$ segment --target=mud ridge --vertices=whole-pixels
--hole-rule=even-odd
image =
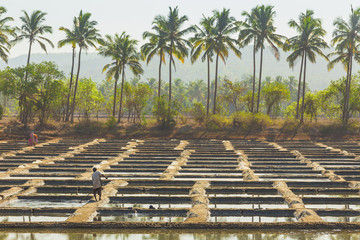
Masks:
[[[315,211],[306,208],[302,200],[302,199],[297,196],[288,188],[287,184],[283,181],[275,181],[273,184],[274,188],[276,188],[279,194],[281,194],[290,208],[294,208],[295,209],[295,213],[294,214],[296,218],[299,222],[324,222],[322,218],[319,217]]]
[[[192,206],[187,215],[187,217],[184,222],[187,223],[194,223],[207,222],[210,218],[210,213],[208,205],[209,204],[209,200],[207,197],[206,192],[206,188],[210,187],[210,182],[206,181],[197,181],[193,186],[189,194],[191,198],[192,204]]]

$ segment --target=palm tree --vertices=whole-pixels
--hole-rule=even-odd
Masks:
[[[231,35],[238,31],[239,27],[239,23],[235,19],[235,18],[230,16],[230,9],[224,9],[220,12],[216,10],[213,11],[215,20],[214,37],[214,51],[216,55],[215,76],[214,94],[213,109],[213,114],[217,113],[216,112],[216,98],[217,94],[218,74],[218,62],[220,57],[225,64],[229,53],[229,48],[234,52],[236,56],[241,57],[241,51],[237,48],[238,42],[237,40],[231,37]]]
[[[279,60],[280,56],[278,47],[282,47],[284,43],[280,42],[284,39],[284,36],[275,33],[276,29],[273,24],[274,22],[274,18],[276,13],[273,9],[273,6],[266,6],[263,5],[254,7],[251,12],[252,16],[251,23],[253,26],[255,32],[256,30],[256,41],[257,45],[256,45],[255,49],[260,49],[260,63],[259,76],[258,93],[257,108],[256,112],[259,111],[261,87],[262,74],[263,56],[263,51],[265,47],[265,42],[270,46],[274,54],[276,59]]]
[[[352,69],[353,57],[356,61],[360,62],[360,53],[359,49],[360,35],[360,8],[354,11],[351,7],[351,12],[348,23],[341,18],[337,18],[334,23],[335,27],[333,34],[333,38],[331,43],[334,47],[336,45],[335,50],[336,51],[328,55],[332,56],[336,55],[337,57],[328,64],[328,68],[332,69],[335,64],[339,62],[343,64],[346,69],[347,73],[346,78],[346,87],[344,99],[344,103],[342,120],[345,125],[348,123],[349,115],[349,104],[351,84],[352,73]]]
[[[29,39],[29,47],[27,61],[27,66],[29,65],[30,61],[31,52],[33,43],[37,42],[43,50],[47,53],[46,45],[45,42],[46,42],[52,47],[54,47],[53,43],[49,39],[42,36],[43,34],[48,33],[52,33],[52,27],[47,25],[43,25],[47,13],[37,10],[32,12],[30,17],[27,12],[23,10],[24,16],[21,16],[20,19],[23,23],[21,28],[15,28],[18,33],[16,39],[12,42],[16,43],[25,39]],[[27,70],[25,76],[25,82],[27,79]]]
[[[301,63],[299,80],[298,91],[297,114],[296,113],[297,119],[299,115],[298,113],[300,98],[301,77],[303,74],[302,99],[301,114],[301,118],[300,122],[303,122],[304,108],[305,99],[306,81],[306,68],[307,58],[310,62],[315,63],[316,61],[316,54],[318,54],[326,59],[328,59],[324,54],[321,49],[328,48],[327,44],[323,39],[326,32],[321,25],[321,20],[313,17],[314,12],[312,10],[308,10],[304,13],[300,14],[299,18],[299,22],[292,20],[289,21],[289,26],[297,31],[299,35],[293,37],[288,40],[288,44],[287,48],[293,50],[293,51],[286,60],[289,62],[290,67],[293,67],[296,60],[301,58]]]
[[[191,60],[193,64],[204,51],[204,53],[201,58],[204,63],[205,59],[207,62],[207,105],[206,110],[207,108],[207,115],[209,114],[210,102],[210,62],[212,62],[212,57],[214,54],[214,47],[215,43],[214,36],[214,27],[215,17],[207,17],[203,16],[203,17],[200,21],[200,27],[195,25],[196,32],[195,36],[191,40],[193,43],[193,47],[191,51]]]
[[[143,70],[140,63],[140,55],[137,51],[137,45],[138,41],[130,38],[124,31],[120,36],[117,34],[113,37],[106,35],[106,40],[103,47],[100,47],[99,51],[102,56],[108,56],[112,58],[113,62],[105,65],[103,71],[108,70],[107,75],[108,79],[115,78],[113,116],[115,116],[115,112],[116,94],[117,84],[120,74],[122,74],[122,78],[120,98],[120,103],[118,117],[118,122],[120,122],[122,110],[123,89],[124,85],[125,77],[125,68],[128,67],[136,76],[143,73]]]
[[[172,64],[176,65],[174,61],[174,56],[184,63],[184,59],[188,54],[188,47],[192,48],[191,47],[191,42],[184,38],[184,36],[189,33],[195,31],[194,27],[189,27],[182,30],[182,25],[188,20],[188,16],[179,16],[178,7],[173,8],[169,7],[170,12],[167,17],[159,15],[155,17],[155,22],[159,24],[154,25],[153,29],[157,32],[159,32],[162,40],[166,42],[166,51],[169,55],[169,103],[171,102],[171,98],[172,74]]]
[[[71,115],[71,122],[73,122],[76,96],[79,76],[80,74],[81,58],[81,54],[83,49],[87,50],[91,46],[96,48],[95,43],[102,43],[101,35],[100,35],[95,27],[97,23],[96,21],[90,21],[91,13],[84,13],[84,15],[81,10],[79,15],[76,19],[75,32],[76,43],[79,47],[78,62],[78,67],[77,71],[73,97]]]
[[[254,112],[254,104],[256,80],[256,55],[258,43],[257,40],[260,39],[259,33],[256,28],[256,23],[254,17],[254,10],[253,8],[251,13],[249,13],[245,11],[241,15],[246,17],[246,18],[245,22],[242,22],[242,28],[239,33],[239,37],[238,39],[241,45],[244,46],[249,45],[252,40],[253,42],[253,66],[252,87],[252,95],[251,108],[251,112]]]
[[[296,29],[298,32],[300,34],[289,39],[286,48],[291,50],[292,48],[293,52],[287,59],[290,67],[293,68],[295,63],[297,59],[301,58],[301,62],[300,69],[298,85],[297,101],[296,114],[296,120],[299,116],[299,107],[301,92],[301,80],[303,71],[304,59],[305,55],[304,54],[304,50],[302,47],[306,42],[309,37],[310,32],[309,29],[309,22],[311,22],[312,17],[314,13],[312,10],[307,10],[305,13],[301,13],[299,17],[299,24],[294,20],[289,20],[289,26]],[[318,22],[318,19],[313,20]]]
[[[192,81],[188,83],[188,91],[187,93],[189,98],[198,102],[202,102],[202,101],[204,98],[204,91],[205,85],[204,81],[200,79],[201,80]]]
[[[58,47],[60,48],[66,45],[71,45],[72,47],[72,56],[71,71],[70,76],[69,91],[67,97],[66,109],[65,116],[65,121],[69,121],[69,113],[70,101],[70,97],[73,83],[73,74],[74,66],[76,51],[76,45],[77,41],[75,33],[76,23],[77,23],[77,19],[78,18],[74,17],[73,24],[73,30],[64,27],[60,27],[59,30],[64,31],[66,35],[66,37],[58,42]]]
[[[27,61],[27,67],[29,66],[32,46],[36,41],[47,54],[46,44],[43,41],[47,42],[51,47],[54,47],[53,43],[49,39],[42,36],[43,34],[48,33],[52,33],[52,28],[49,26],[43,24],[45,17],[48,14],[37,9],[37,11],[35,11],[29,16],[27,12],[23,10],[24,16],[19,17],[23,24],[22,24],[21,28],[16,27],[15,30],[18,33],[15,39],[11,41],[13,44],[21,41],[24,39],[28,39],[29,43],[29,47]],[[26,107],[26,112],[22,107],[20,110],[20,119],[26,124],[27,115],[29,114]],[[24,81],[27,82],[28,75],[28,71],[26,69]],[[24,100],[23,97],[19,99],[21,105]]]
[[[153,22],[153,26],[152,29],[156,31],[153,33],[147,31],[143,33],[143,39],[149,39],[149,42],[141,46],[141,54],[144,60],[145,58],[147,62],[147,65],[152,59],[155,55],[159,55],[159,59],[158,82],[158,93],[157,95],[159,99],[161,95],[161,71],[162,63],[166,64],[165,63],[166,42],[164,37],[162,36],[160,31],[161,27],[159,22],[155,19]]]
[[[10,41],[8,37],[8,36],[13,34],[13,29],[7,25],[6,25],[8,21],[13,21],[13,18],[9,17],[6,17],[2,18],[2,15],[7,12],[6,8],[0,6],[0,57],[3,61],[7,63],[10,46]]]
[[[116,35],[113,37],[109,35],[105,35],[105,40],[103,44],[98,50],[100,55],[112,58],[113,62],[106,64],[103,68],[103,72],[107,71],[106,76],[108,81],[111,81],[113,77],[114,78],[115,78],[114,88],[113,105],[113,109],[112,116],[115,117],[116,108],[116,99],[118,80],[120,76],[120,74],[122,70],[122,65],[120,64],[121,54],[120,50],[119,48],[121,44],[121,40],[122,40],[118,34],[114,34]]]

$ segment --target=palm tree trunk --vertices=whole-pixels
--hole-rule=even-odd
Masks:
[[[77,89],[79,76],[81,63],[81,55],[82,47],[80,47],[78,61],[78,66],[76,79],[75,83],[73,99],[71,113],[71,122],[75,121],[74,120],[74,117],[75,105]]]
[[[30,38],[29,51],[28,51],[27,66],[28,66],[30,62],[31,51],[32,47],[32,42]]]
[[[173,58],[172,57],[172,46],[171,44],[170,56],[169,71],[169,110],[170,108],[171,97],[172,91],[172,74],[171,67]]]
[[[353,57],[352,56],[352,51],[350,55],[349,70],[348,84],[346,95],[347,100],[346,103],[345,119],[345,123],[346,125],[348,124],[349,116],[349,108],[350,92],[351,86],[352,70],[352,61]]]
[[[160,60],[158,73],[159,77],[158,82],[158,98],[160,98],[161,94],[161,74],[162,58],[162,53],[160,53]]]
[[[28,53],[27,64],[26,66],[28,67],[30,63],[30,59],[32,46],[32,38],[30,38],[29,48]],[[25,81],[27,81],[28,76],[28,72],[26,69],[25,76]]]
[[[216,114],[216,100],[217,92],[218,74],[218,65],[219,53],[218,51],[216,58],[216,62],[215,77],[214,95],[213,111],[213,114]]]
[[[23,122],[24,108],[23,104],[23,100],[22,93],[19,98],[19,103],[18,101],[19,109],[20,112],[19,113],[19,118],[21,122]]]
[[[72,88],[73,74],[74,67],[75,55],[75,49],[73,46],[72,53],[72,60],[71,73],[69,86],[69,90],[67,98],[67,102],[65,116],[65,120],[66,122],[69,121],[69,113],[70,101],[70,97]]]
[[[207,116],[209,115],[209,111],[210,99],[210,59],[208,55],[207,58],[207,66],[208,70],[207,68],[208,72],[208,82],[207,97]]]
[[[261,90],[261,83],[262,73],[262,69],[263,53],[263,47],[261,48],[260,63],[259,79],[258,93],[257,108],[256,112],[258,113],[259,111],[260,100]]]
[[[307,55],[305,51],[304,56],[304,68],[303,81],[302,98],[301,114],[301,118],[300,123],[302,123],[304,118],[305,101],[305,97],[306,83],[306,55]]]
[[[346,88],[344,94],[344,100],[342,116],[342,122],[345,126],[346,125],[345,121],[346,115],[346,110],[347,94],[348,86],[350,71],[350,60],[349,58],[347,69],[346,81],[345,82]]]
[[[297,100],[296,115],[296,119],[300,118],[299,117],[299,106],[300,102],[301,88],[301,80],[303,68],[304,58],[304,51],[302,54],[301,65],[299,77],[298,88]]]
[[[122,78],[121,89],[120,102],[119,111],[118,118],[118,122],[119,124],[121,119],[122,105],[123,93],[123,89],[125,77],[125,66],[123,63],[122,74]]]
[[[117,88],[118,78],[118,74],[116,74],[114,89],[114,96],[113,105],[113,109],[112,116],[115,117],[116,109],[116,102]]]
[[[256,55],[256,36],[254,39],[253,56],[253,79],[252,94],[251,111],[253,114],[254,106],[255,90],[255,84],[256,76],[255,78],[256,70],[256,57],[255,59]]]
[[[22,115],[20,112],[20,116],[23,115],[22,122],[26,128],[27,127],[27,123],[28,113],[27,115],[28,108],[26,99],[26,95],[22,102],[23,106]],[[30,63],[30,58],[32,46],[32,39],[30,38],[29,50],[28,53],[27,64],[26,66],[28,67]],[[28,71],[26,69],[25,76],[25,82],[27,82],[28,75]]]

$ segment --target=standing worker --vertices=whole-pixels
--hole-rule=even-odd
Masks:
[[[93,192],[95,200],[96,202],[97,200],[96,194],[100,195],[99,196],[99,202],[101,199],[101,192],[102,188],[101,177],[106,177],[104,178],[108,179],[105,175],[101,174],[94,166],[93,171],[92,177],[93,187]]]
[[[31,132],[29,136],[29,138],[28,145],[31,146],[35,146],[38,142],[38,136],[33,132]]]

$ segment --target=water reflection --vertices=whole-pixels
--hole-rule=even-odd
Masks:
[[[360,233],[351,233],[347,232],[341,233],[327,232],[323,233],[319,232],[301,231],[297,232],[287,233],[233,233],[235,234],[227,233],[209,233],[205,234],[201,233],[156,233],[152,234],[122,233],[115,234],[93,233],[89,234],[77,233],[0,233],[0,240],[46,240],[50,239],[63,240],[270,240],[274,239],[289,240],[360,240]]]

